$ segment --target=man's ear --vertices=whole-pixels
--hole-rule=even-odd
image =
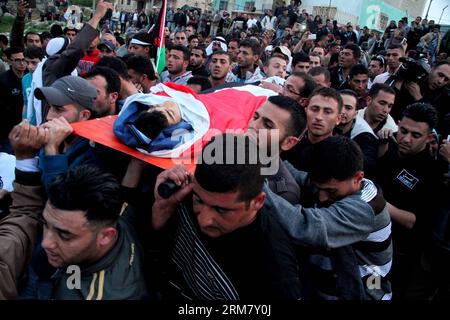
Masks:
[[[286,151],[291,149],[301,140],[297,137],[293,136],[287,136],[282,142],[280,147],[282,151]]]
[[[266,196],[265,192],[262,192],[259,194],[251,200],[250,207],[251,211],[253,211],[257,212],[262,208],[265,201]]]
[[[260,57],[261,56],[257,55],[252,56],[254,57],[254,64],[257,64],[260,58]]]
[[[304,108],[306,109],[306,107],[307,107],[309,103],[309,99],[307,98],[300,98],[299,104]]]
[[[117,103],[116,102],[119,97],[119,93],[117,92],[113,92],[109,94],[110,98],[113,103]]]
[[[92,112],[88,109],[84,109],[80,111],[79,116],[79,121],[82,121],[89,120],[89,119],[91,116]]]
[[[189,60],[183,62],[184,69],[188,69],[187,68],[189,64]]]
[[[118,233],[116,228],[112,227],[106,227],[101,229],[99,233],[97,235],[97,244],[102,247],[105,247],[110,245],[116,238]]]
[[[362,181],[364,177],[364,171],[358,171],[354,176],[354,181],[355,187],[356,185],[359,189],[360,184]]]

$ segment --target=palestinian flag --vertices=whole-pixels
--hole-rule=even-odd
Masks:
[[[162,0],[161,8],[156,23],[153,28],[151,28],[149,32],[153,35],[154,43],[156,50],[156,55],[155,59],[156,63],[156,72],[161,73],[165,66],[166,61],[165,60],[165,40],[164,31],[166,15],[167,7],[167,0]]]

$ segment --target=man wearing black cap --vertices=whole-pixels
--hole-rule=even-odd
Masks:
[[[151,46],[151,39],[149,34],[145,32],[142,32],[135,34],[131,40],[129,45],[128,48],[128,53],[133,54],[141,55],[144,56],[149,57]]]
[[[64,172],[70,168],[85,163],[95,163],[93,152],[88,140],[82,138],[71,136],[73,130],[69,123],[87,120],[95,116],[94,103],[97,96],[97,89],[86,80],[82,78],[74,76],[65,76],[54,82],[51,86],[38,88],[34,92],[35,97],[40,100],[45,100],[50,107],[47,116],[47,121],[42,126],[49,130],[50,138],[43,146],[40,156],[39,164],[43,172],[42,179],[45,186],[58,174]]]
[[[107,56],[111,56],[114,57],[116,56],[114,43],[108,40],[102,40],[102,41],[97,47],[97,48],[100,52],[100,58]]]

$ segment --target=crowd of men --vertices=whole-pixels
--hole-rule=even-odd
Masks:
[[[107,1],[99,0],[95,12],[79,31],[73,24],[63,29],[56,23],[47,33],[24,32],[26,4],[20,0],[10,37],[0,37],[2,56],[0,79],[0,173],[4,180],[6,170],[14,173],[14,181],[0,183],[0,299],[85,299],[220,300],[261,299],[286,300],[407,300],[450,299],[450,140],[450,35],[441,36],[440,26],[424,19],[392,21],[383,33],[310,15],[297,0],[259,17],[240,14],[232,19],[228,12],[196,12],[168,9],[165,30],[165,69],[159,74],[155,71],[156,53],[148,19],[119,30],[123,18]],[[137,94],[152,95],[159,83],[175,83],[194,96],[253,85],[271,92],[249,121],[246,134],[225,133],[210,140],[199,156],[204,157],[211,148],[224,158],[198,163],[193,173],[181,164],[166,171],[74,134],[71,123],[118,114]],[[163,102],[133,124],[151,141],[164,129],[179,122],[185,114],[175,102]],[[264,176],[262,160],[250,161],[253,151],[271,144],[279,146],[271,155],[278,163],[277,173]],[[162,197],[157,189],[170,179],[180,188],[169,198]],[[79,282],[73,282],[71,267],[82,268]],[[230,161],[229,154],[244,155],[245,163]],[[159,125],[146,130],[144,121],[150,119]],[[5,165],[12,156],[12,166]]]

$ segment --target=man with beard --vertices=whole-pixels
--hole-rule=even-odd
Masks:
[[[120,80],[119,76],[115,70],[105,67],[95,67],[85,77],[88,82],[94,86],[97,90],[97,96],[94,102],[93,106],[97,117],[102,117],[104,116],[117,114],[118,112],[116,105],[119,96],[120,90]]]
[[[210,75],[209,78],[213,88],[226,83],[227,76],[231,69],[231,59],[230,54],[224,51],[217,51],[212,54],[211,59],[209,66]]]
[[[191,49],[190,60],[189,67],[188,65],[188,70],[191,71],[193,76],[202,76],[206,77],[210,76],[205,66],[206,52],[204,47],[195,47]]]
[[[336,133],[347,137],[355,141],[359,145],[364,156],[364,171],[366,177],[371,177],[375,168],[378,155],[378,150],[377,137],[364,119],[360,117],[357,117],[357,96],[354,91],[348,90],[342,90],[340,94],[343,100],[343,108],[341,114],[341,122],[337,127],[335,131]]]
[[[185,85],[188,79],[192,77],[192,72],[186,70],[189,64],[190,56],[189,50],[185,47],[180,45],[175,46],[171,47],[169,53],[167,61],[167,70],[161,73],[161,82],[172,82]]]

